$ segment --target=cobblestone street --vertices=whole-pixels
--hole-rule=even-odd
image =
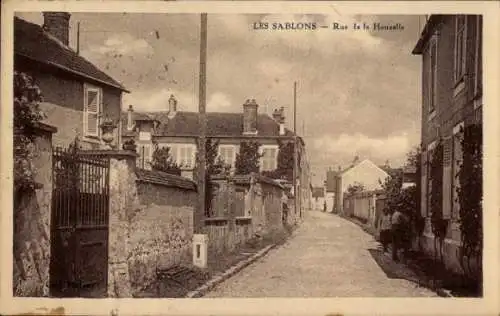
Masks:
[[[438,295],[427,289],[417,286],[414,275],[404,265],[393,262],[387,254],[382,254],[375,239],[363,231],[360,227],[338,216],[315,211],[307,212],[306,219],[287,242],[282,246],[273,250],[266,256],[219,285],[204,297],[434,297]]]

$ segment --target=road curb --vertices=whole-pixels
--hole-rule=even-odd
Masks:
[[[216,276],[195,290],[188,293],[184,298],[199,298],[203,296],[212,289],[219,284],[226,280],[240,271],[252,263],[256,261],[268,253],[272,249],[277,246],[274,244],[264,248],[249,258],[242,261],[231,267],[220,275]]]

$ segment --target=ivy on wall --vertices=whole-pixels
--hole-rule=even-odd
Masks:
[[[17,192],[27,189],[33,189],[36,187],[35,178],[36,171],[33,163],[35,134],[36,124],[45,118],[45,114],[41,111],[39,106],[42,101],[42,94],[39,88],[35,83],[32,77],[24,73],[15,71],[14,76],[13,132],[14,170],[14,190]]]
[[[483,168],[482,161],[483,157],[482,146],[483,137],[482,124],[471,124],[462,129],[463,135],[461,142],[463,153],[463,159],[457,174],[460,184],[457,188],[458,201],[460,208],[459,212],[460,216],[459,222],[462,240],[462,253],[468,263],[462,266],[469,266],[470,272],[470,260],[476,258],[480,270],[477,277],[481,278],[482,272],[481,268],[483,245],[483,228],[482,224],[483,214],[482,209],[483,191],[482,186],[483,182],[482,175]]]

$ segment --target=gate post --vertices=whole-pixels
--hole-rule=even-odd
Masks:
[[[129,217],[137,204],[136,173],[135,173],[137,154],[136,152],[127,150],[97,150],[86,152],[89,154],[102,156],[110,158],[109,181],[109,211],[108,238],[107,297],[132,297],[131,283],[128,266],[128,261],[129,251],[128,247]]]

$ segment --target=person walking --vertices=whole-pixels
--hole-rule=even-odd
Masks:
[[[405,231],[404,232],[405,223],[405,219],[403,214],[398,210],[397,210],[392,214],[391,221],[392,246],[392,259],[395,261],[399,261],[398,252],[402,247]]]
[[[391,239],[391,215],[388,209],[385,209],[383,214],[380,220],[380,231],[379,238],[383,248],[383,252],[386,252],[388,249],[388,244],[390,243]]]

